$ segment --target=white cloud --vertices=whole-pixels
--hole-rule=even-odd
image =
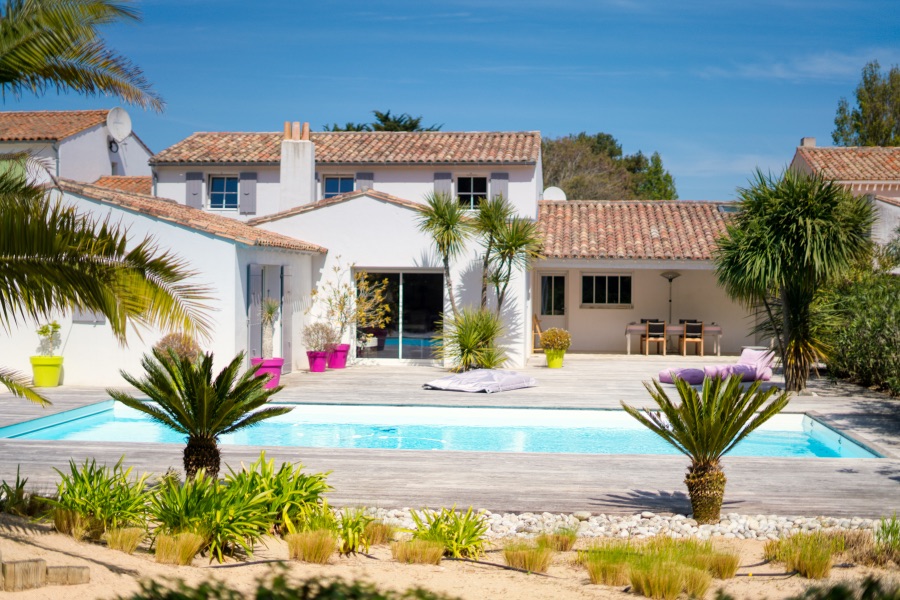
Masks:
[[[827,51],[809,54],[779,61],[738,64],[727,67],[718,66],[701,69],[698,73],[701,77],[710,78],[772,79],[796,82],[815,80],[820,81],[842,81],[858,79],[862,68],[866,63],[874,59],[878,59],[884,68],[900,61],[900,53],[895,49],[881,49],[875,48],[846,53]]]

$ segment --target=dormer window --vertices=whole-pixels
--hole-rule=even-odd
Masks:
[[[354,177],[350,176],[327,176],[324,180],[324,198],[329,198],[354,191]]]
[[[209,208],[215,210],[236,210],[238,207],[238,187],[239,178],[236,176],[211,176],[209,188]]]
[[[478,209],[481,201],[487,198],[488,190],[488,181],[486,177],[457,177],[457,195],[460,203],[463,208],[471,210]]]

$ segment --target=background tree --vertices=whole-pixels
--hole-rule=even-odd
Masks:
[[[849,270],[854,263],[868,254],[871,246],[869,231],[874,218],[872,208],[864,197],[856,197],[844,187],[834,182],[788,170],[779,177],[767,176],[758,170],[750,188],[739,188],[740,209],[728,225],[725,236],[719,240],[715,258],[717,280],[731,297],[752,308],[761,307],[762,330],[770,334],[776,343],[784,369],[787,390],[800,391],[805,388],[811,366],[828,355],[822,319],[815,316],[814,307],[818,294],[827,283]]]
[[[139,21],[139,14],[130,0],[7,0],[0,8],[0,90],[19,98],[25,91],[41,95],[49,89],[75,92],[90,96],[104,94],[116,96],[131,104],[160,111],[165,107],[162,99],[154,92],[140,70],[127,59],[111,50],[97,31],[100,26],[123,21]]]
[[[374,109],[375,120],[369,123],[361,123],[347,122],[343,127],[336,123],[324,126],[323,131],[379,131],[402,132],[429,131],[439,131],[442,126],[434,124],[427,127],[422,126],[422,116],[414,117],[408,113],[404,113],[397,115],[392,115],[390,110],[383,112]]]
[[[555,186],[562,188],[570,199],[606,200],[655,199],[678,199],[673,177],[663,167],[661,158],[656,152],[650,160],[640,151],[632,155],[623,155],[621,146],[614,137],[606,133],[589,134],[582,133],[555,138],[545,138],[542,143],[542,156],[544,180],[544,187]]]
[[[856,105],[851,109],[846,98],[840,98],[835,119],[835,129],[832,134],[833,143],[840,146],[900,146],[900,69],[896,64],[886,73],[882,73],[880,65],[877,60],[866,64],[862,70],[862,79],[855,91]]]

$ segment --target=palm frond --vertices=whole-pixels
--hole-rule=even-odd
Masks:
[[[13,370],[0,367],[0,385],[4,386],[14,396],[18,398],[24,398],[34,403],[42,406],[46,406],[50,405],[50,401],[30,387],[30,379],[23,374]]]

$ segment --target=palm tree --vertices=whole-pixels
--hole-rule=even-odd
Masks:
[[[139,21],[139,12],[131,6],[131,0],[7,0],[0,8],[0,91],[19,97],[26,91],[40,96],[49,89],[60,91],[73,91],[90,96],[105,94],[117,96],[129,103],[159,111],[165,107],[162,99],[154,92],[139,68],[107,47],[97,30],[102,26],[122,21]]]
[[[155,326],[165,330],[179,330],[195,336],[207,337],[210,326],[203,312],[208,289],[188,282],[195,275],[182,260],[157,248],[153,239],[148,237],[136,245],[130,242],[125,228],[76,213],[73,208],[47,198],[47,191],[10,169],[0,173],[0,327],[8,331],[22,322],[47,319],[55,312],[77,308],[105,314],[116,339],[124,344],[129,325]],[[0,369],[0,383],[17,396],[45,404],[45,399],[28,387],[26,377],[7,369]]]
[[[213,478],[217,477],[220,466],[219,436],[246,428],[262,421],[292,411],[291,407],[275,407],[261,408],[282,386],[265,390],[267,378],[256,376],[253,369],[240,373],[245,354],[240,353],[212,380],[213,353],[205,353],[197,361],[155,349],[152,355],[145,355],[141,362],[146,374],[142,380],[122,371],[122,377],[154,403],[150,404],[121,391],[106,390],[113,399],[148,415],[155,421],[188,437],[183,459],[186,476],[192,479],[200,469]]]
[[[738,190],[740,199],[739,210],[718,245],[715,258],[717,279],[732,298],[752,308],[761,307],[762,330],[772,332],[785,371],[786,387],[790,392],[805,389],[810,367],[827,356],[828,349],[822,338],[820,324],[815,321],[813,306],[819,292],[827,282],[843,273],[870,251],[869,231],[874,218],[872,208],[864,197],[856,197],[845,187],[816,175],[809,176],[789,170],[777,178],[757,172],[750,188]]]
[[[508,222],[516,214],[513,208],[500,194],[488,199],[483,199],[480,203],[478,212],[473,221],[474,228],[479,236],[479,242],[485,249],[482,260],[481,309],[487,309],[488,291],[491,269],[491,262],[497,238]]]
[[[691,502],[694,519],[701,523],[718,523],[726,482],[720,459],[753,431],[783,409],[788,403],[788,393],[782,393],[766,404],[778,390],[774,387],[764,391],[759,390],[760,382],[755,382],[743,391],[739,376],[733,376],[725,380],[718,378],[705,378],[701,393],[679,377],[674,380],[682,403],[677,405],[672,402],[658,381],[654,380],[652,386],[645,382],[645,386],[659,408],[659,413],[646,409],[642,412],[622,402],[622,406],[626,412],[691,459],[685,481]]]
[[[445,284],[454,317],[458,316],[458,311],[451,277],[450,266],[452,260],[461,255],[465,248],[466,241],[471,235],[472,227],[465,210],[459,202],[455,200],[448,194],[441,192],[425,195],[426,206],[422,208],[418,217],[419,223],[419,230],[431,236],[434,245],[442,261]]]
[[[493,250],[490,260],[490,271],[489,278],[494,287],[497,300],[496,312],[500,316],[505,300],[507,291],[514,272],[520,270],[524,271],[531,268],[532,264],[543,257],[543,244],[536,221],[516,216],[503,223],[503,227],[496,232]]]

